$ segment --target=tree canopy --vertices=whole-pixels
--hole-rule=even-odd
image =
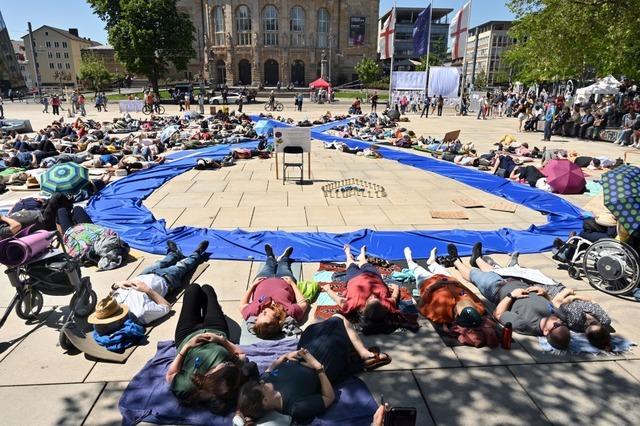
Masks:
[[[158,93],[158,80],[165,74],[170,63],[180,70],[185,69],[190,59],[196,56],[192,45],[195,29],[188,15],[177,11],[176,0],[88,0],[94,11],[106,24],[109,42],[114,48],[117,58],[130,72],[147,76],[152,84],[154,91]]]
[[[94,55],[83,56],[79,70],[79,78],[87,83],[90,88],[97,91],[101,90],[111,81],[113,77],[107,69],[103,62]]]
[[[355,67],[355,72],[357,73],[358,77],[364,85],[368,85],[376,81],[379,77],[380,73],[380,69],[378,63],[370,58],[364,56],[358,63]]]
[[[640,0],[509,0],[508,5],[517,18],[510,32],[517,42],[506,54],[506,58],[517,71],[517,78],[527,83],[573,78],[583,80],[608,74],[623,75],[632,78],[640,78],[640,24],[638,12],[640,8]]]

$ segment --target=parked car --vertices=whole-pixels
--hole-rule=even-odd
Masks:
[[[237,104],[239,103],[240,93],[234,92],[229,92],[227,96],[227,103],[230,104]],[[217,95],[219,96],[210,97],[209,100],[209,104],[214,105],[219,105],[224,104],[222,95]],[[245,100],[246,102],[246,98],[245,96]]]

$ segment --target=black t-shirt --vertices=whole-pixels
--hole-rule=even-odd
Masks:
[[[528,166],[520,168],[519,179],[523,179],[527,181],[528,184],[532,187],[536,187],[536,184],[539,179],[545,176],[534,166],[528,165]]]
[[[545,317],[553,313],[557,315],[554,311],[551,302],[547,299],[532,292],[525,298],[515,300],[511,305],[511,308],[500,317],[500,321],[504,324],[509,322],[513,325],[513,330],[523,334],[539,336],[543,334],[540,328],[540,320]],[[500,288],[499,293],[500,300],[502,300],[513,291],[519,288],[528,288],[530,284],[517,280],[509,280]]]
[[[309,420],[325,412],[326,408],[322,397],[320,380],[317,373],[312,369],[303,366],[296,362],[289,361],[285,361],[267,376],[263,376],[264,381],[272,383],[275,389],[281,393],[283,400],[283,413],[290,415],[294,419],[298,421]]]
[[[580,156],[575,158],[574,163],[579,166],[579,167],[584,168],[588,167],[593,159],[593,157],[585,156]]]

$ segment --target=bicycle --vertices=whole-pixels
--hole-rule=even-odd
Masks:
[[[159,115],[165,114],[165,108],[161,105],[153,105],[145,104],[142,109],[142,112],[146,115],[157,114],[161,114]]]
[[[284,107],[284,105],[280,102],[276,102],[278,101],[274,102],[273,106],[268,102],[266,103],[264,107],[265,111],[283,111]]]

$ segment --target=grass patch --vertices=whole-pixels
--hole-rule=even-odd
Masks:
[[[123,100],[127,100],[129,96],[129,94],[117,94],[113,95],[108,95],[109,100],[115,100],[113,101]],[[170,99],[170,96],[168,90],[160,90],[160,95],[161,99]],[[133,96],[138,98],[138,99],[142,100],[144,96],[143,91],[139,92],[132,93]]]
[[[355,90],[341,90],[336,92],[335,93],[335,98],[342,99],[351,99],[355,100],[356,97],[360,97],[361,99],[365,99],[367,94],[365,91]],[[379,101],[383,101],[388,100],[388,93],[385,91],[377,91],[379,99]],[[369,91],[370,94],[374,92],[373,90]]]

